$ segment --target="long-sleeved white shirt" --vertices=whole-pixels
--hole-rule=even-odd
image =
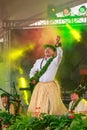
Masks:
[[[82,99],[78,104],[73,111],[76,113],[78,113],[82,112],[87,111],[87,101],[84,99]],[[71,107],[73,103],[73,102],[72,100],[69,104],[69,111],[71,111]]]
[[[42,82],[49,82],[54,80],[55,76],[57,71],[62,58],[63,52],[62,48],[60,47],[58,47],[57,50],[57,55],[50,64],[47,69],[45,73],[40,77],[39,81]],[[48,59],[46,61],[45,59],[43,60],[43,58],[39,59],[38,58],[30,71],[29,78],[30,76],[30,78],[34,76],[36,72],[41,70],[41,69],[46,63]],[[42,63],[42,59],[43,61]]]

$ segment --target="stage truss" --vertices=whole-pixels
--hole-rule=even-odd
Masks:
[[[56,19],[46,19],[44,20],[39,18],[35,19],[23,20],[4,20],[2,26],[4,29],[18,29],[16,28],[20,29],[35,28],[41,27],[54,26],[60,26],[61,28],[62,25],[71,24],[77,25],[82,24],[87,24],[87,15],[85,16],[73,16],[59,17]]]

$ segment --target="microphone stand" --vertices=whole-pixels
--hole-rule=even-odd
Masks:
[[[5,89],[0,88],[0,90],[4,92],[9,96],[15,98],[13,95],[4,90]],[[21,102],[21,100],[11,99],[10,100],[18,102]]]
[[[5,89],[0,88],[0,90],[4,92],[9,96],[14,97],[13,95],[4,90]]]

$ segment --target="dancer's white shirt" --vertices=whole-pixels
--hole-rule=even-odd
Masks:
[[[57,55],[56,56],[50,64],[47,69],[45,73],[40,77],[39,81],[42,82],[49,82],[54,80],[56,73],[58,69],[60,63],[63,55],[63,51],[61,47],[57,47]],[[37,59],[35,63],[30,71],[29,77],[31,77],[29,78],[33,77],[36,72],[42,70],[40,69],[44,66],[49,58],[46,60],[44,58],[44,60],[41,58],[41,59]],[[42,63],[42,64],[41,65],[41,61]],[[44,61],[43,62],[42,61],[42,60]],[[40,66],[42,65],[42,67]]]

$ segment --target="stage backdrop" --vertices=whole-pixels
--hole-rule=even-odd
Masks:
[[[13,56],[10,60],[11,60],[11,82],[15,82],[16,85],[18,85],[18,79],[21,75],[25,77],[28,82],[29,76],[29,72],[33,64],[37,58],[41,58],[44,54],[43,53],[43,44],[49,43],[51,44],[55,44],[56,40],[56,36],[59,35],[61,39],[60,42],[62,43],[63,53],[63,58],[61,63],[59,67],[58,74],[57,72],[56,79],[60,84],[63,90],[70,90],[73,88],[77,87],[78,83],[79,85],[81,75],[80,72],[81,69],[87,69],[87,34],[87,26],[85,25],[66,25],[68,26],[56,27],[37,28],[31,29],[15,29],[11,30],[11,49],[10,53],[13,53]],[[14,53],[17,53],[16,56]]]

